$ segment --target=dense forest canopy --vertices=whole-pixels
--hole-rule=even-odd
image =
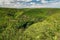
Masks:
[[[23,9],[19,9],[7,8],[0,8],[0,40],[60,40],[60,17],[59,19],[60,15],[60,9],[56,8],[40,8],[38,9],[39,8],[32,9],[34,8],[31,9],[27,8]]]

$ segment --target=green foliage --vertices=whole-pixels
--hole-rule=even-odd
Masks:
[[[56,18],[56,20],[58,20],[60,23],[59,18],[58,18],[59,17],[58,15],[60,14],[57,15],[53,17],[52,15],[55,15],[55,14],[60,13],[60,9],[54,9],[52,8],[52,9],[51,8],[48,8],[48,9],[47,8],[41,8],[41,9],[36,8],[36,9],[28,9],[27,7],[26,9],[12,9],[12,8],[0,8],[0,40],[45,40],[47,38],[47,40],[57,40],[57,36],[55,34],[56,31],[58,32],[59,31],[60,32],[60,30],[59,30],[60,28],[59,28],[59,23],[58,23],[58,27],[56,25],[53,25],[55,22],[53,23],[53,21],[55,20],[54,18]],[[58,16],[58,17],[56,18],[56,16]],[[51,16],[50,18],[49,16]],[[52,21],[52,19],[54,20]],[[37,22],[39,22],[38,24]],[[41,33],[40,31],[42,31]],[[48,26],[50,26],[48,27]],[[55,30],[55,29],[57,29]],[[48,31],[46,32],[46,31]],[[44,36],[46,36],[44,37]],[[50,37],[48,38],[48,37]],[[53,17],[53,18],[52,17]],[[58,18],[58,19],[57,19]],[[36,23],[36,24],[35,24]],[[57,24],[57,23],[56,23]],[[56,27],[55,26],[56,26]],[[36,32],[37,31],[37,32]],[[52,38],[53,37],[53,38]]]
[[[60,40],[60,17],[59,19],[60,15],[59,13],[55,13],[57,14],[53,14],[53,15],[49,17],[45,20],[43,22],[39,22],[30,26],[30,27],[25,30],[23,36],[22,35],[22,40]]]

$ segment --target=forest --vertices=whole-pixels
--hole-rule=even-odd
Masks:
[[[0,40],[60,40],[60,9],[58,8],[26,8],[22,9],[8,8],[0,8]]]

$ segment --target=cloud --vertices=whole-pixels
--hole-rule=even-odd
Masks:
[[[43,0],[41,1],[42,2],[42,4],[39,4],[35,2],[30,2],[30,1],[32,1],[32,0],[17,0],[17,1],[23,1],[21,4],[20,2],[16,2],[15,4],[14,0],[2,0],[0,1],[0,7],[9,7],[9,8],[60,8],[60,1],[57,2],[56,1],[53,1],[51,2],[51,1],[48,2],[48,1],[45,1]],[[38,2],[39,0],[37,0]],[[13,2],[12,4],[11,2]],[[28,3],[29,2],[29,3]]]

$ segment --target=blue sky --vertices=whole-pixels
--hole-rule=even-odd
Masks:
[[[19,8],[60,8],[60,0],[0,0],[0,7],[6,7]]]

